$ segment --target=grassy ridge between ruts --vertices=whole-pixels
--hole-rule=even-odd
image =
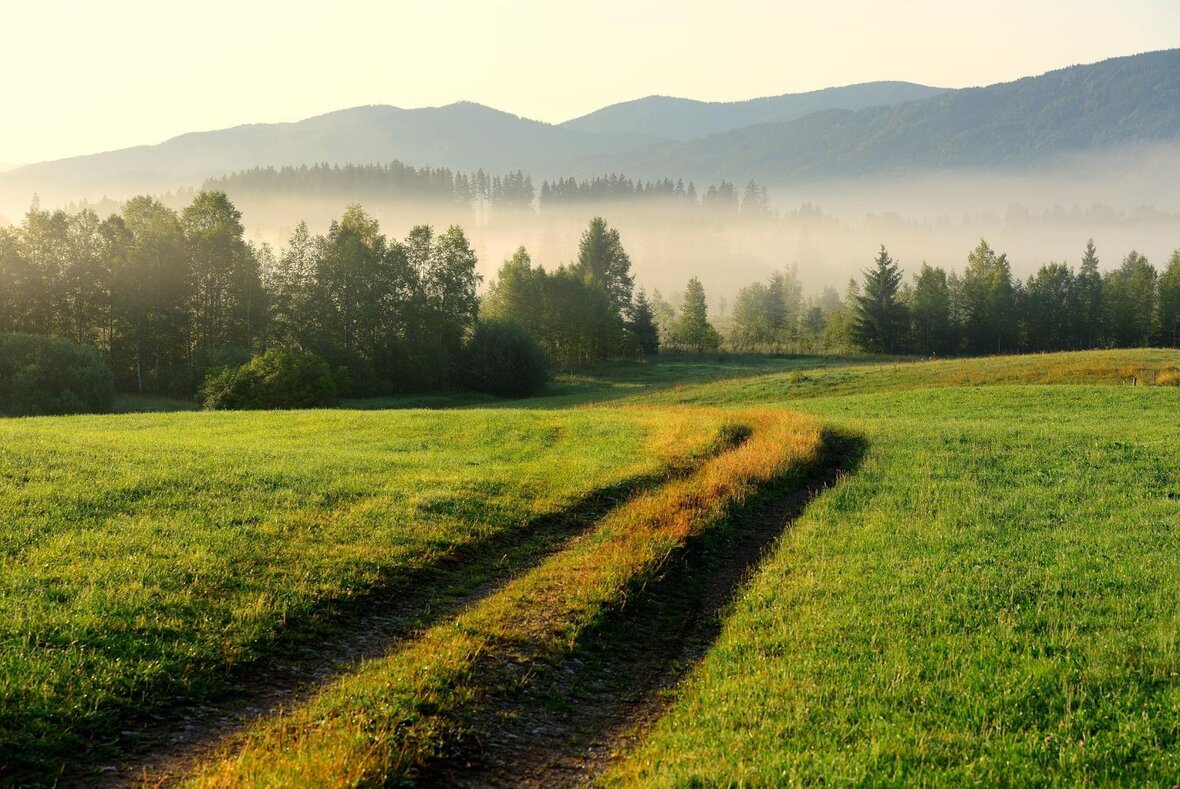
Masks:
[[[770,486],[779,489],[800,484],[822,459],[822,441],[819,420],[779,410],[729,413],[730,432],[740,443],[689,474],[637,496],[607,515],[594,530],[571,541],[565,549],[468,609],[452,621],[432,627],[418,639],[332,683],[307,702],[286,713],[263,720],[198,773],[191,783],[198,786],[287,785],[295,786],[380,784],[409,776],[461,733],[461,719],[500,687],[518,681],[521,673],[570,652],[582,634],[696,536],[725,523],[726,516],[736,505]]]
[[[374,593],[398,596],[439,563],[530,532],[539,519],[561,516],[582,502],[603,496],[603,512],[633,484],[663,479],[669,467],[699,462],[716,435],[722,418],[698,410],[618,411],[612,413],[505,411],[359,413],[342,411],[219,414],[207,413],[0,420],[0,781],[50,781],[65,764],[117,755],[121,736],[135,736],[136,716],[171,713],[178,700],[219,692],[233,667],[261,659],[323,628]]]
[[[737,601],[716,644],[646,741],[609,776],[606,784],[634,786],[795,785],[1176,785],[1180,774],[1180,391],[1169,387],[1083,386],[989,386],[791,400],[837,429],[864,433],[870,449],[855,474],[815,499]],[[723,387],[713,385],[706,399],[724,401]],[[986,376],[989,360],[979,360],[975,374]],[[790,392],[787,380],[764,388]]]

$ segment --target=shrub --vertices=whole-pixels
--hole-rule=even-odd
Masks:
[[[336,379],[327,363],[316,354],[296,352],[284,349],[271,349],[250,359],[248,363],[236,368],[228,367],[211,370],[199,392],[204,408],[212,410],[243,409],[289,409],[330,406],[335,404],[337,396]]]
[[[97,350],[61,339],[23,334],[0,335],[0,413],[11,416],[109,412],[114,404],[115,391],[113,374]]]
[[[522,325],[510,320],[489,320],[479,322],[465,348],[460,381],[463,386],[471,390],[503,397],[526,397],[540,392],[548,381],[547,361],[544,351],[529,332]]]
[[[1156,384],[1164,386],[1180,386],[1180,370],[1172,368],[1161,370],[1156,380]]]

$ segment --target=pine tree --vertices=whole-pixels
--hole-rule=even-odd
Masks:
[[[720,344],[720,336],[708,321],[706,296],[703,286],[698,278],[693,277],[688,282],[684,296],[684,300],[677,327],[677,343],[684,347],[695,349],[698,354],[709,350],[716,350]]]
[[[903,274],[882,245],[873,267],[864,272],[865,281],[862,294],[856,297],[856,307],[853,322],[853,340],[860,349],[870,352],[887,353],[896,353],[903,350],[908,322],[907,310],[898,296]]]
[[[578,260],[574,266],[574,271],[589,281],[602,287],[617,314],[622,316],[632,300],[633,282],[630,259],[622,245],[618,231],[609,227],[601,217],[594,217],[580,239]]]
[[[651,307],[647,299],[645,291],[641,289],[637,294],[631,310],[631,319],[628,327],[637,344],[640,353],[646,356],[655,355],[659,350],[659,333]]]
[[[1077,323],[1079,331],[1079,347],[1083,349],[1094,348],[1102,336],[1103,294],[1103,280],[1098,270],[1099,260],[1094,242],[1091,238],[1087,243],[1082,259],[1080,269],[1075,280],[1079,313]]]

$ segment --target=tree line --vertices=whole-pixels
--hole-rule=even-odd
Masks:
[[[864,276],[863,285],[851,294],[854,311],[850,337],[858,349],[873,352],[935,355],[1078,350],[1107,347],[1180,346],[1180,249],[1173,253],[1161,272],[1135,250],[1124,256],[1119,266],[1100,273],[1100,258],[1092,240],[1086,245],[1078,269],[1063,263],[1047,263],[1023,281],[1014,277],[1007,257],[983,241],[969,253],[963,273],[923,263],[910,282],[904,282],[903,272],[883,246]]]
[[[534,209],[608,201],[660,203],[711,208],[723,212],[763,217],[770,214],[767,188],[751,180],[741,193],[728,180],[708,186],[699,194],[693,181],[662,179],[632,179],[623,174],[608,174],[580,180],[572,177],[543,181],[538,191],[531,176],[520,171],[494,175],[480,169],[470,174],[440,167],[416,167],[396,160],[386,163],[364,165],[323,163],[309,166],[258,167],[205,180],[202,190],[240,194],[331,195],[347,194],[357,199],[387,198],[427,200],[458,205],[485,203],[493,208]]]
[[[123,390],[192,397],[210,367],[243,363],[255,352],[276,345],[318,353],[337,371],[343,392],[360,395],[432,388],[444,384],[477,311],[476,257],[460,227],[437,233],[425,225],[414,228],[405,239],[387,239],[359,206],[352,206],[320,236],[299,225],[281,254],[246,241],[239,213],[223,192],[201,192],[179,213],[144,195],[125,202],[121,212],[102,219],[91,209],[74,213],[31,209],[20,227],[0,228],[0,332],[61,337],[100,350]]]
[[[1079,270],[1061,263],[1048,263],[1023,281],[1013,277],[1007,257],[983,242],[969,254],[963,273],[923,264],[909,283],[884,246],[861,282],[852,281],[843,297],[832,288],[807,296],[793,267],[740,290],[728,315],[723,298],[714,324],[701,280],[692,277],[675,307],[657,291],[636,290],[629,254],[616,230],[596,216],[581,236],[576,259],[551,269],[535,264],[525,247],[504,262],[481,301],[475,254],[461,228],[414,227],[403,239],[387,238],[359,205],[352,205],[320,235],[299,224],[282,250],[246,242],[240,214],[223,191],[202,191],[179,212],[148,196],[135,197],[104,219],[92,210],[50,211],[33,206],[20,226],[0,228],[0,332],[61,338],[99,350],[122,390],[193,397],[212,368],[239,366],[269,348],[316,354],[327,364],[340,397],[439,389],[456,383],[466,345],[484,320],[518,323],[540,346],[553,366],[572,369],[607,359],[648,355],[664,350],[821,353],[857,349],[869,352],[949,355],[1180,344],[1180,249],[1160,272],[1134,251],[1116,268],[1100,273],[1096,247],[1088,243]],[[496,358],[498,342],[520,343],[512,329],[489,328],[482,342],[482,358]]]
[[[606,359],[656,352],[659,333],[644,293],[635,295],[630,259],[615,229],[596,217],[582,236],[577,259],[550,272],[533,264],[523,248],[506,263],[480,306],[476,256],[461,228],[453,226],[442,232],[418,225],[402,239],[387,238],[359,205],[352,205],[322,234],[312,234],[304,222],[298,225],[281,251],[246,241],[240,213],[222,191],[203,191],[178,212],[145,195],[127,201],[120,212],[101,219],[96,212],[31,209],[20,226],[0,229],[0,333],[62,338],[100,351],[121,390],[193,397],[212,370],[242,367],[253,357],[273,349],[315,354],[332,370],[334,392],[346,397],[441,389],[460,381],[466,344],[479,335],[478,321],[511,320],[530,332],[556,366],[567,369]],[[481,358],[492,359],[506,345],[522,346],[512,329],[488,327],[479,342]],[[273,354],[256,366],[287,359]],[[535,369],[526,349],[522,353],[533,377]]]
[[[481,170],[465,173],[441,167],[418,167],[394,160],[387,163],[361,165],[324,163],[308,166],[258,167],[208,179],[201,188],[205,191],[264,194],[336,195],[346,193],[355,198],[392,197],[402,199],[426,200],[463,205],[484,201],[498,207],[532,207],[537,196],[531,176],[519,171],[496,175]]]
[[[688,350],[701,353],[720,349],[723,338],[709,319],[707,299],[703,285],[697,276],[688,279],[679,310],[673,308],[656,290],[650,300],[645,290],[634,288],[630,259],[617,232],[600,217],[595,217],[581,237],[577,259],[550,271],[534,265],[526,248],[522,247],[502,265],[481,304],[481,316],[517,322],[531,333],[554,362],[563,369],[571,369],[612,358],[652,356],[662,350]]]

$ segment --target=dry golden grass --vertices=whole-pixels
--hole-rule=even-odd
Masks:
[[[457,733],[456,712],[470,712],[499,687],[514,682],[531,667],[569,652],[587,629],[691,539],[724,522],[729,509],[769,485],[798,484],[821,458],[820,421],[787,411],[748,411],[731,413],[726,432],[737,444],[687,475],[630,500],[602,520],[593,531],[571,541],[567,548],[478,602],[454,620],[431,628],[416,640],[330,684],[303,705],[261,721],[195,773],[192,786],[347,786],[379,784],[408,777]]]
[[[1172,368],[1160,370],[1160,372],[1156,378],[1155,384],[1163,386],[1180,386],[1180,369]]]

